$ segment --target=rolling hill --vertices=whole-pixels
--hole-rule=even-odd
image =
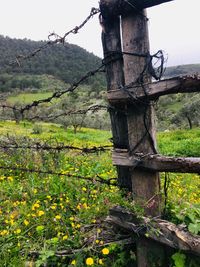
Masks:
[[[42,46],[44,46],[46,42],[44,41],[33,41],[25,39],[13,39],[6,37],[0,35],[0,73],[12,73],[39,74],[46,74],[51,75],[62,80],[67,83],[71,83],[78,79],[82,76],[88,71],[90,71],[98,67],[101,63],[101,59],[93,54],[88,52],[84,49],[76,45],[71,44],[67,43],[63,46],[62,44],[53,45],[46,48],[40,52],[35,56],[21,62],[20,67],[16,64],[12,64],[15,60],[17,55],[28,55]],[[105,84],[105,82],[101,75],[96,78],[100,84]],[[94,83],[94,79],[89,82]]]

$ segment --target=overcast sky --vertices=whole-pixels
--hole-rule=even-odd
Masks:
[[[75,26],[79,25],[89,13],[92,7],[98,7],[98,0],[9,0],[0,0],[1,7],[0,18],[0,34],[11,37],[20,38],[26,38],[34,40],[46,40],[49,33],[53,32],[62,35]],[[200,63],[200,17],[199,13],[200,7],[200,0],[176,0],[148,9],[149,25],[151,47],[152,53],[162,48],[168,56],[168,65],[176,65],[192,63]],[[100,37],[101,35],[101,28],[98,22],[98,16],[95,16],[80,33],[74,36],[70,35],[67,40],[70,43],[74,43],[101,57],[102,57],[102,50]]]

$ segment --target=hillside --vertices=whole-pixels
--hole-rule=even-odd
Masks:
[[[101,63],[101,59],[93,54],[88,52],[84,49],[76,45],[66,43],[65,46],[59,44],[52,46],[50,46],[44,50],[28,60],[22,62],[20,67],[16,64],[9,64],[14,61],[17,55],[27,55],[34,51],[45,44],[47,42],[41,41],[33,41],[25,39],[12,39],[8,37],[0,36],[0,73],[15,73],[38,74],[45,74],[52,75],[66,82],[67,83],[71,83],[75,81],[85,74],[88,71],[90,71],[98,67]],[[105,84],[104,80],[101,75],[96,78],[100,84]]]
[[[72,44],[50,46],[39,53],[34,57],[28,60],[22,62],[20,67],[16,65],[10,65],[17,55],[25,55],[29,54],[46,43],[42,41],[38,42],[25,39],[24,40],[14,39],[7,37],[0,36],[0,92],[10,92],[9,102],[13,103],[30,102],[37,99],[46,97],[50,92],[64,88],[69,84],[81,78],[87,71],[91,71],[101,64],[101,59],[91,53],[80,47]],[[157,105],[158,129],[163,130],[168,129],[192,127],[200,125],[200,94],[180,94],[161,97]],[[98,99],[101,99],[104,94],[106,86],[104,74],[101,73],[91,78],[87,82],[76,96],[76,102],[77,108],[83,107],[83,98],[85,103],[96,104]],[[165,68],[164,78],[181,75],[200,73],[200,64],[184,65]],[[29,95],[24,95],[24,93],[29,93]],[[110,124],[107,120],[106,125]],[[35,94],[37,91],[38,95]]]
[[[169,77],[183,75],[189,74],[200,73],[200,64],[188,64],[186,65],[182,65],[174,66],[166,68],[165,75],[164,73],[165,77]]]

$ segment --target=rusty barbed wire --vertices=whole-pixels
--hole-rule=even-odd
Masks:
[[[92,177],[76,175],[69,173],[66,171],[59,172],[49,171],[51,170],[46,171],[34,169],[25,168],[21,167],[8,166],[4,166],[0,165],[0,170],[18,171],[28,173],[46,174],[50,175],[65,176],[71,178],[75,178],[85,180],[87,180],[93,183],[99,182],[100,183],[108,185],[114,186],[118,185],[114,182],[118,179],[117,178],[113,178],[105,179],[98,175],[95,176],[97,177]]]
[[[9,109],[13,110],[14,113],[18,112],[18,116],[22,118],[20,119],[24,119],[24,115],[25,111],[29,111],[31,108],[39,106],[41,104],[46,103],[50,103],[53,99],[57,99],[67,93],[72,92],[76,89],[77,89],[80,84],[81,84],[89,78],[93,76],[104,68],[105,64],[103,63],[94,70],[87,72],[86,75],[82,76],[79,80],[71,85],[67,88],[59,91],[54,92],[51,96],[46,98],[34,101],[32,103],[28,104],[23,107],[16,107],[16,105],[12,106],[6,104],[2,104],[0,107],[4,109]]]
[[[69,88],[59,91],[54,92],[50,97],[40,100],[34,101],[30,104],[29,104],[24,107],[20,109],[21,114],[23,115],[24,112],[29,110],[33,107],[37,107],[39,105],[43,103],[48,103],[52,101],[54,99],[59,98],[63,95],[69,92],[73,92],[79,85],[92,76],[99,72],[104,66],[104,64],[102,64],[94,70],[88,72],[85,76],[81,77],[78,81],[72,84]]]
[[[89,147],[81,147],[66,145],[62,144],[58,144],[55,146],[50,145],[46,143],[38,143],[40,142],[33,143],[29,145],[23,145],[19,144],[16,140],[13,142],[5,142],[0,144],[0,149],[6,150],[9,149],[26,149],[35,150],[54,151],[72,150],[76,150],[79,151],[83,153],[96,153],[100,152],[111,151],[112,145],[97,146]]]
[[[69,92],[73,92],[77,87],[89,78],[93,76],[99,72],[107,65],[123,56],[123,54],[128,55],[137,56],[146,58],[146,62],[145,67],[141,74],[140,75],[137,80],[123,87],[124,90],[127,91],[126,89],[130,88],[130,87],[135,85],[136,83],[143,84],[143,81],[142,81],[145,71],[148,71],[149,74],[157,80],[160,80],[164,72],[164,68],[163,66],[164,62],[164,58],[162,50],[159,50],[158,52],[153,55],[148,54],[150,53],[143,54],[131,53],[115,51],[110,52],[103,60],[101,65],[99,66],[94,70],[88,72],[77,81],[67,88],[59,91],[54,92],[50,97],[32,102],[31,104],[27,104],[26,106],[22,107],[11,106],[4,104],[0,106],[1,107],[5,109],[13,109],[13,112],[19,116],[20,116],[23,120],[25,111],[29,111],[31,108],[39,106],[41,104],[46,103],[50,103],[53,99],[57,99]],[[153,66],[152,60],[155,58],[161,61],[159,67],[155,69]]]
[[[83,28],[88,21],[95,15],[99,13],[101,11],[97,8],[92,7],[90,13],[86,18],[79,26],[75,26],[74,28],[67,32],[62,36],[57,35],[59,34],[54,33],[50,33],[48,37],[48,39],[49,41],[44,44],[30,53],[26,55],[20,54],[22,55],[17,55],[15,60],[9,63],[12,65],[17,64],[19,67],[21,64],[20,65],[20,61],[29,59],[33,57],[40,52],[46,49],[47,47],[52,46],[56,44],[64,44],[66,41],[67,36],[70,34],[77,34],[79,30]],[[54,40],[51,39],[54,38]]]
[[[25,118],[31,121],[36,120],[49,121],[57,119],[60,117],[74,115],[85,115],[89,112],[93,113],[97,112],[101,110],[106,110],[110,107],[109,106],[103,105],[93,105],[86,109],[75,110],[71,110],[67,111],[57,114],[51,114],[47,116],[44,116],[36,115],[32,117],[27,117]]]

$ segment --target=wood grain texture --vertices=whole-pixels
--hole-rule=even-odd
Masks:
[[[129,151],[147,153],[153,152],[155,148],[154,110],[147,98],[146,100],[136,104],[131,103],[127,105],[127,115]],[[141,170],[130,168],[130,172],[132,184],[132,190],[134,201],[139,205],[143,206],[146,215],[156,216],[160,214],[160,200],[159,193],[160,189],[159,174],[156,172],[148,172],[145,170]],[[137,13],[124,16],[122,16],[122,35],[123,51],[130,53],[146,54],[149,50],[149,43],[148,30],[146,16],[146,12],[142,10],[142,15]],[[150,83],[151,79],[147,73],[144,73],[144,69],[146,65],[146,59],[143,57],[124,54],[124,67],[125,85],[139,80],[143,83]],[[156,250],[157,254],[162,253],[162,248],[158,247],[157,244],[147,244],[146,240],[140,239],[137,243],[137,267],[146,267],[151,265],[150,259],[147,255],[151,254],[152,248]],[[154,203],[150,206],[144,204],[154,197]]]
[[[168,172],[192,173],[199,173],[200,175],[200,158],[190,157],[170,157],[159,155],[145,155],[141,153],[140,153],[130,156],[129,153],[124,150],[117,150],[115,151],[114,151],[112,156],[114,165],[122,166],[126,166],[149,171]]]
[[[114,88],[124,85],[123,58],[119,56],[112,61],[113,51],[120,53],[122,49],[121,47],[120,24],[120,18],[116,18],[112,20],[104,20],[103,23],[102,42],[104,54],[104,60],[109,64],[106,64],[106,68],[107,90],[108,92]],[[115,148],[128,148],[128,135],[127,120],[125,112],[123,112],[125,109],[124,105],[119,105],[116,107],[111,107],[109,111],[110,115],[112,132],[113,138],[113,143]],[[121,188],[127,188],[130,192],[132,188],[130,176],[129,168],[121,166],[117,166],[118,178],[118,183]]]
[[[158,82],[150,83],[145,84],[146,90],[149,100],[155,100],[159,98],[160,96],[179,93],[187,93],[200,92],[200,78],[197,76],[185,76],[181,77],[176,77],[159,81]],[[134,102],[140,101],[140,102],[144,100],[146,96],[142,87],[138,85],[136,86],[127,88],[128,92],[122,89],[117,89],[109,91],[107,95],[109,103],[126,103],[136,101]]]
[[[106,221],[112,224],[128,231],[144,237],[148,237],[148,239],[153,240],[167,246],[187,252],[200,256],[200,236],[194,235],[189,232],[184,228],[182,226],[176,225],[170,222],[156,218],[138,217],[133,213],[121,207],[117,206],[110,210],[110,215],[106,219]]]
[[[129,151],[140,152],[145,154],[148,153],[153,153],[154,149],[152,146],[152,139],[155,143],[154,111],[149,100],[140,102],[135,105],[131,103],[127,105],[128,138],[129,146]],[[146,54],[149,50],[149,44],[147,22],[144,16],[136,14],[122,17],[122,31],[123,49],[127,52],[142,53]],[[156,195],[158,196],[159,189],[159,174],[155,172],[148,172],[144,170],[131,169],[132,189],[135,201],[137,201],[141,204]],[[146,62],[145,57],[133,56],[125,54],[124,57],[124,66],[125,84],[129,84],[137,80],[140,76],[144,69]],[[157,197],[155,202],[154,209],[150,209],[146,208],[146,214],[155,215],[159,215],[159,208],[160,204],[159,197]],[[150,83],[151,79],[146,72],[142,77],[144,83]],[[149,133],[151,135],[150,139]]]

